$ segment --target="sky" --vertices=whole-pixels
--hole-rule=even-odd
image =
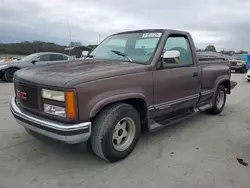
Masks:
[[[153,28],[175,29],[189,31],[193,37],[197,48],[203,48],[212,43],[217,49],[234,50],[250,50],[250,0],[211,0],[207,1],[201,0],[125,0],[121,1],[117,0],[0,0],[0,42],[5,43],[35,40],[53,42],[66,45],[70,42],[70,32],[72,41],[79,41],[86,45],[91,44],[95,44],[99,42],[99,35],[101,40],[113,33],[130,30]]]

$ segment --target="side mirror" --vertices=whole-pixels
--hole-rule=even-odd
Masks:
[[[163,55],[164,60],[165,59],[169,59],[178,58],[180,57],[180,52],[176,50],[172,50],[168,51],[165,51]]]
[[[31,61],[32,64],[36,64],[34,63],[38,62],[38,59],[35,59]]]
[[[84,57],[88,56],[89,52],[90,51],[82,51],[82,57]]]
[[[180,63],[180,58],[179,60],[180,56],[180,52],[175,50],[171,50],[169,51],[165,51],[162,58],[165,63],[170,64],[176,64]]]

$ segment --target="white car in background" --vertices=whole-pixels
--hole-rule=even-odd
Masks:
[[[249,69],[246,75],[247,80],[250,82],[250,69]]]

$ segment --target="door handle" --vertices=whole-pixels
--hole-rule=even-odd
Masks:
[[[193,78],[196,77],[198,77],[198,72],[194,72],[193,74]]]

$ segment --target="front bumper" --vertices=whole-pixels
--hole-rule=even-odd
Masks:
[[[32,115],[21,111],[21,109],[16,105],[16,101],[14,96],[10,102],[10,109],[17,122],[25,128],[37,133],[48,137],[54,139],[70,144],[74,144],[83,142],[88,140],[91,134],[91,127],[92,123],[91,122],[87,122],[76,124],[65,124],[53,121]]]
[[[3,78],[4,76],[4,71],[0,69],[0,78]]]
[[[236,70],[234,71],[242,70],[244,67],[244,65],[236,66],[238,65],[232,65],[231,68],[231,70]]]

